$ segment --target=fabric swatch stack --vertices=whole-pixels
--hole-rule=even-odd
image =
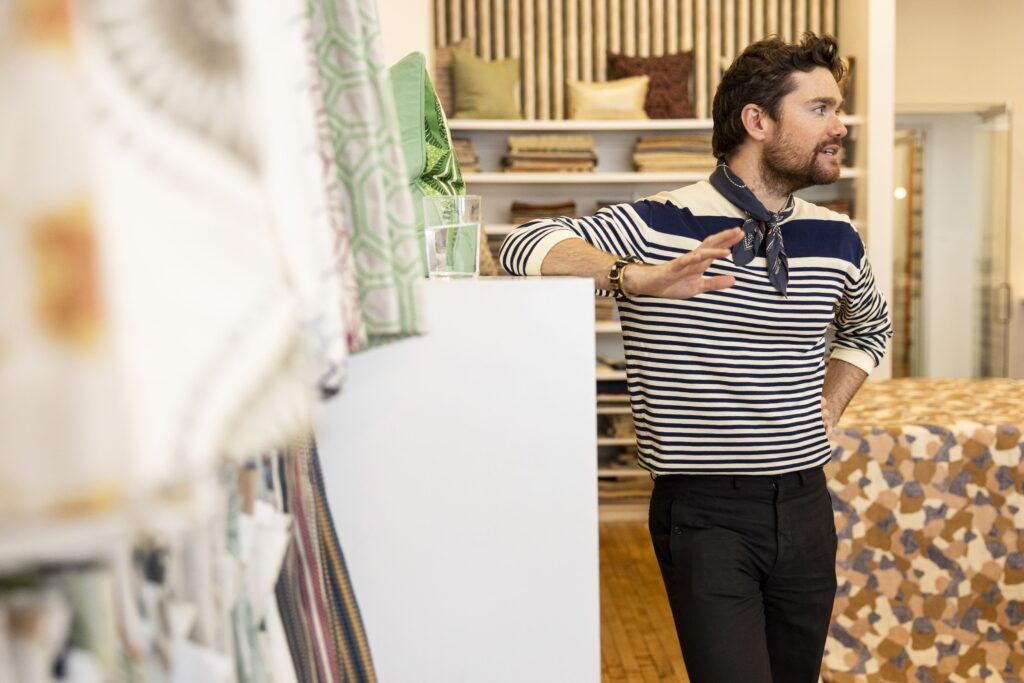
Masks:
[[[836,201],[819,202],[818,205],[836,212],[850,216],[852,218],[853,214],[852,212],[853,208],[851,202],[847,200],[834,200]]]
[[[595,320],[600,321],[611,321],[615,319],[615,299],[608,297],[595,297]]]
[[[503,159],[504,170],[510,172],[595,172],[597,163],[597,157],[593,137],[589,135],[522,135],[508,137],[508,153]]]
[[[578,216],[575,201],[567,200],[550,203],[541,203],[514,201],[511,206],[510,213],[510,222],[518,226],[539,218],[569,217],[574,218]]]
[[[676,171],[709,170],[714,167],[715,161],[711,151],[711,136],[692,134],[660,134],[639,136],[634,149],[633,160],[636,170],[640,172],[669,172]]]
[[[453,138],[452,142],[459,166],[463,173],[475,173],[480,172],[479,159],[473,147],[470,139],[466,138]]]

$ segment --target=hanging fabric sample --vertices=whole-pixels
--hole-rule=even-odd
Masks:
[[[104,511],[120,503],[138,479],[135,464],[122,446],[113,353],[99,271],[95,208],[89,196],[89,169],[85,150],[88,133],[87,99],[77,75],[80,61],[72,40],[70,18],[63,1],[45,3],[0,3],[0,178],[0,520],[18,527],[20,516]]]
[[[350,345],[360,346],[364,337],[350,249],[336,209],[330,205],[340,199],[336,192],[328,194],[328,183],[336,186],[337,178],[326,175],[334,171],[329,132],[320,125],[322,106],[305,5],[299,0],[272,3],[244,0],[238,2],[241,52],[250,107],[253,114],[257,148],[270,216],[280,237],[277,245],[301,304],[300,317],[311,363],[318,364],[318,385],[328,395],[340,389],[342,365]],[[356,325],[354,337],[347,338],[345,313]],[[348,296],[343,298],[343,271],[349,279]]]
[[[336,681],[350,683],[370,683],[376,680],[364,627],[326,501],[315,443],[309,438],[294,443],[287,451],[275,457],[283,494],[283,506],[295,520],[292,544],[277,586],[278,605],[299,679],[305,681]]]
[[[169,4],[92,0],[83,7],[82,43],[95,116],[96,197],[104,244],[103,261],[135,449],[154,477],[189,476],[210,466],[220,456],[242,457],[266,451],[306,431],[316,383],[329,391],[337,386],[345,345],[331,246],[330,228],[311,217],[314,189],[325,190],[312,158],[301,158],[269,139],[278,132],[258,129],[281,118],[303,118],[292,139],[311,133],[307,110],[297,104],[272,107],[265,98],[288,77],[242,56],[234,3],[210,5],[196,0]],[[291,186],[283,176],[293,163],[309,170],[295,180],[305,192],[289,202],[280,199]],[[302,57],[290,52],[289,69]],[[309,89],[309,78],[293,85]],[[261,103],[252,117],[251,101]]]
[[[312,0],[309,5],[318,64],[339,179],[344,190],[342,208],[350,233],[365,324],[371,346],[418,333],[423,331],[417,286],[426,272],[415,225],[414,205],[403,174],[404,162],[401,154],[394,104],[381,56],[380,32],[373,0]]]

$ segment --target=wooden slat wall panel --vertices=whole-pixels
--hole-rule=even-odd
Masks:
[[[694,13],[693,6],[694,0],[682,0],[682,21],[680,35],[681,33],[681,51],[693,50],[694,44]]]
[[[710,105],[723,71],[748,44],[774,33],[785,39],[798,40],[804,31],[836,34],[836,0],[434,0],[434,41],[439,47],[469,37],[475,53],[486,59],[520,58],[522,73],[520,99],[524,117],[531,119],[563,118],[568,115],[567,80],[605,81],[608,51],[641,56],[671,54],[680,51],[694,50],[692,92],[696,117],[710,117]]]
[[[476,10],[477,0],[462,0],[463,4],[463,9],[462,13],[463,19],[463,23],[462,34],[470,38],[471,44],[471,49],[476,52],[478,49],[478,38],[476,28]]]
[[[505,10],[503,0],[491,0],[493,4],[492,8],[494,24],[493,36],[494,44],[494,57],[497,59],[504,59],[508,56],[505,47],[506,41],[505,16]]]
[[[535,93],[535,68],[534,59],[535,55],[534,32],[534,15],[533,10],[534,0],[519,0],[522,4],[522,53],[521,62],[522,76],[521,80],[523,88],[522,95],[523,116],[528,119],[538,118],[537,113]]]
[[[750,0],[738,0],[738,21],[736,37],[736,42],[740,49],[751,42],[750,9]],[[738,54],[739,50],[734,53],[733,58]]]
[[[795,4],[794,13],[794,37],[799,40],[807,29],[807,0],[797,0]]]
[[[478,52],[480,56],[488,60],[493,59],[492,46],[493,32],[490,21],[490,2],[486,0],[479,3],[477,32]]]
[[[650,56],[651,31],[650,18],[650,4],[651,0],[634,0],[638,10],[637,14],[638,56]]]
[[[736,4],[744,4],[744,0],[738,0],[738,3],[725,0],[722,10],[723,12],[723,40],[722,65],[730,65],[735,57],[737,30],[736,17]]]
[[[666,53],[671,54],[679,51],[679,21],[678,12],[679,6],[677,0],[668,0],[666,8],[666,32],[667,46]]]
[[[631,55],[636,55],[636,22],[635,18],[636,10],[636,0],[623,0],[622,4],[624,12],[623,23],[623,53]]]
[[[751,0],[753,5],[752,12],[753,20],[752,27],[751,42],[754,42],[765,37],[766,33],[765,28],[765,15],[764,0]]]
[[[563,105],[564,84],[565,80],[564,67],[563,38],[564,32],[562,24],[563,16],[562,0],[551,0],[552,28],[551,32],[552,40],[552,80],[551,84],[552,98],[552,118],[561,119],[566,117]]]
[[[709,55],[707,35],[708,34],[707,7],[705,0],[696,0],[696,6],[694,26],[695,38],[694,58],[695,80],[694,106],[695,114],[698,118],[707,117],[709,108],[708,104],[708,67]]]
[[[581,35],[583,25],[580,21],[577,11],[578,5],[577,0],[565,0],[566,25],[565,36],[565,67],[566,79],[570,81],[580,81],[579,54],[579,39]],[[566,99],[566,107],[568,113],[568,99]]]
[[[707,99],[706,107],[710,110],[711,100],[720,80],[722,56],[722,27],[721,0],[709,0],[709,34],[710,38],[708,68],[708,91],[711,95]]]
[[[666,28],[665,5],[665,0],[654,0],[652,5],[651,16],[652,44],[651,48],[654,55],[661,55],[666,54],[665,47]]]
[[[550,45],[549,0],[536,0],[537,58],[537,70],[535,76],[537,84],[536,98],[537,102],[537,119],[550,119],[550,91],[549,84],[551,80],[550,61]]]

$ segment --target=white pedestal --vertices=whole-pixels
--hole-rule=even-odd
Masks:
[[[590,280],[552,278],[424,282],[431,333],[353,357],[343,393],[327,404],[317,429],[328,497],[362,612],[377,671],[383,683],[583,682],[600,680],[600,652],[593,303]]]

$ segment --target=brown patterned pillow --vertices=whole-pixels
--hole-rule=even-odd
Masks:
[[[434,72],[431,79],[438,98],[446,115],[450,118],[454,113],[454,87],[453,64],[453,50],[472,51],[472,41],[468,36],[459,41],[445,46],[436,47],[434,53]]]
[[[692,60],[692,50],[668,55],[651,57],[636,57],[608,52],[607,59],[607,76],[609,80],[642,75],[650,76],[649,88],[644,107],[649,118],[692,118],[694,114],[689,95],[689,84]]]

